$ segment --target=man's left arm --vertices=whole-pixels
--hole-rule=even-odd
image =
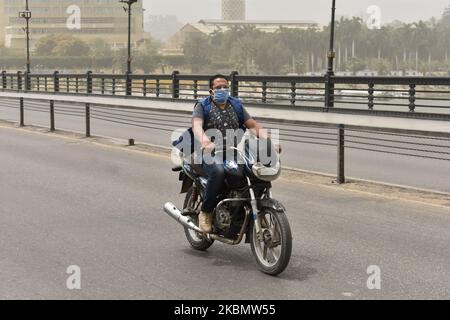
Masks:
[[[251,118],[244,123],[244,124],[247,129],[248,129],[259,138],[266,139],[270,139],[270,135],[266,129],[264,129],[262,125],[252,118]]]
[[[267,139],[271,139],[271,134],[263,126],[250,116],[246,110],[244,111],[245,117],[244,121],[245,120],[244,124],[247,129],[248,129],[259,138],[269,140]],[[274,146],[278,151],[280,153],[282,152],[282,148],[280,144],[278,144]]]

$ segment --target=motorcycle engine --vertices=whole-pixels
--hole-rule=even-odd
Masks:
[[[216,209],[214,225],[216,230],[218,231],[217,233],[231,239],[235,239],[238,235],[241,229],[244,219],[245,215],[245,211],[240,203],[231,202],[218,206]],[[238,198],[240,193],[233,191],[228,194],[227,199]]]
[[[224,230],[230,228],[231,224],[231,218],[232,218],[230,210],[225,206],[224,205],[219,207],[216,210],[216,225],[219,229]]]

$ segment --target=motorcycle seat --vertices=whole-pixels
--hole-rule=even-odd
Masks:
[[[195,173],[199,176],[202,177],[207,178],[207,173],[203,170],[201,166],[197,164],[192,164],[192,166],[194,173]]]

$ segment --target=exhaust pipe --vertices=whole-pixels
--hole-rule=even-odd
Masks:
[[[203,231],[198,227],[193,222],[190,217],[184,216],[182,214],[180,210],[173,204],[169,202],[164,205],[164,211],[171,217],[183,226],[203,234]]]

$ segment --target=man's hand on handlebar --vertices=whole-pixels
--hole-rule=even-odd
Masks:
[[[214,143],[208,140],[205,140],[202,144],[202,150],[206,151],[207,152],[213,152],[215,150],[216,146]]]
[[[281,145],[282,144],[274,144],[274,147],[276,151],[280,154],[282,153],[283,149]]]

